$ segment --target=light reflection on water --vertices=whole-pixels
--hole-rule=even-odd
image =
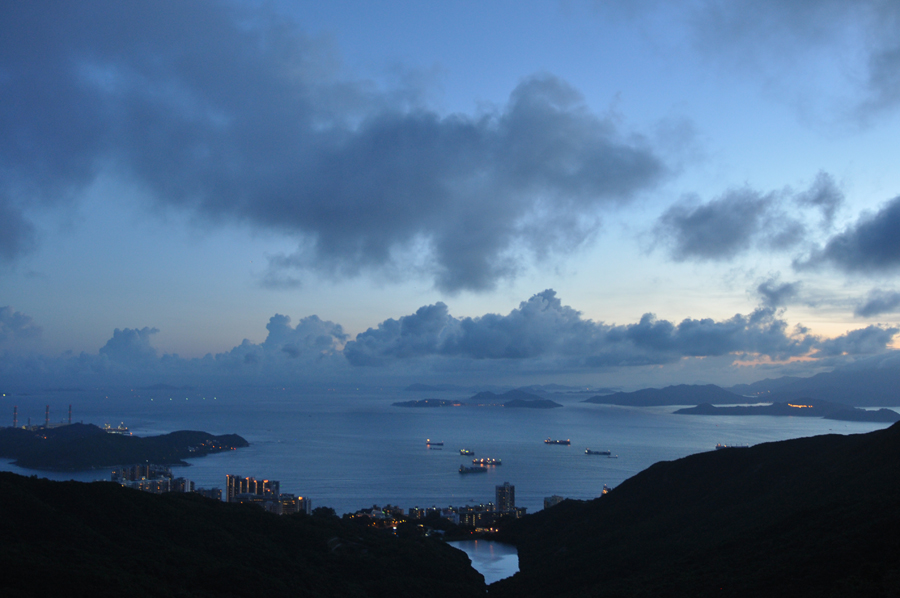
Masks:
[[[467,540],[465,541],[452,541],[447,544],[465,552],[469,556],[473,567],[484,576],[486,585],[513,575],[519,571],[517,549],[510,545],[487,540]]]

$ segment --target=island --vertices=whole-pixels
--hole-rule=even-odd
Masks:
[[[74,471],[94,469],[118,465],[149,462],[160,465],[188,465],[185,459],[198,457],[249,446],[248,442],[237,434],[215,435],[200,431],[178,431],[163,435],[142,437],[109,433],[92,424],[75,423],[58,427],[26,429],[9,427],[0,429],[0,457],[14,460],[15,465],[31,469],[59,471]]]
[[[464,406],[466,404],[459,401],[436,399],[423,399],[421,400],[416,400],[404,401],[392,403],[392,406],[421,408],[452,407]]]
[[[674,414],[703,415],[761,415],[811,417],[847,421],[892,423],[900,421],[900,414],[892,410],[883,408],[876,411],[871,411],[831,402],[818,400],[805,399],[797,402],[775,402],[767,405],[733,406],[718,407],[708,403],[704,403],[693,407],[676,410]]]
[[[586,403],[639,407],[648,406],[695,405],[702,403],[727,404],[736,404],[749,402],[747,398],[723,389],[715,385],[690,385],[682,384],[661,388],[647,388],[631,392],[618,392],[607,395],[599,395],[582,401]]]
[[[420,408],[425,407],[495,407],[541,409],[548,409],[562,407],[560,403],[519,390],[513,390],[502,394],[498,394],[488,391],[478,393],[469,399],[469,403],[456,400],[428,399],[404,401],[392,403],[392,406]]]

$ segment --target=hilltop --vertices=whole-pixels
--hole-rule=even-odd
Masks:
[[[568,501],[512,523],[503,535],[519,549],[520,573],[491,586],[492,597],[551,596],[565,598],[585,596],[892,596],[900,592],[900,487],[895,473],[900,453],[900,423],[886,429],[862,435],[827,435],[703,453],[668,462],[660,462],[622,483],[606,495],[588,502]]]

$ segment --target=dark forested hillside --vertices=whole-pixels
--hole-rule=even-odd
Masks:
[[[483,577],[472,569],[465,554],[431,538],[399,538],[343,522],[336,517],[299,514],[279,517],[252,505],[225,504],[190,494],[153,495],[107,483],[55,482],[0,472],[0,563],[3,573],[0,589],[4,598],[37,596],[166,596],[275,598],[279,597],[432,596],[452,598],[485,595]]]
[[[492,586],[491,596],[548,596],[900,596],[900,423],[887,429],[863,435],[843,436],[829,435],[698,454],[675,461],[657,463],[596,500],[587,502],[568,501],[513,523],[505,537],[518,546],[521,572]]]

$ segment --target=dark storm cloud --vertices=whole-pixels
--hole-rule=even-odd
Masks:
[[[813,252],[807,260],[795,262],[797,267],[806,268],[827,264],[849,273],[862,273],[875,274],[895,271],[900,263],[900,195],[885,204],[877,213],[860,217],[857,222],[842,232],[834,236],[821,248]]]
[[[105,171],[130,178],[149,190],[158,202],[180,206],[216,221],[233,220],[294,235],[300,248],[295,254],[274,257],[267,285],[294,285],[297,279],[279,272],[313,268],[338,276],[403,265],[403,255],[424,247],[428,255],[422,267],[442,290],[490,289],[499,278],[515,276],[524,258],[567,251],[589,237],[604,204],[624,201],[656,184],[666,172],[663,163],[643,141],[618,131],[611,121],[588,112],[578,92],[549,74],[528,78],[513,90],[507,105],[475,115],[438,115],[401,90],[378,91],[369,83],[342,81],[326,43],[304,36],[293,23],[264,12],[247,13],[227,3],[166,1],[151,3],[98,1],[55,4],[53,10],[25,2],[4,5],[0,28],[0,82],[5,100],[0,106],[0,190],[33,203],[67,200]]]
[[[777,308],[785,306],[791,300],[797,297],[800,287],[800,282],[788,283],[781,283],[775,278],[771,278],[757,285],[756,291],[762,299],[764,306],[771,308]]]
[[[859,304],[854,311],[854,315],[862,317],[869,317],[879,315],[885,313],[892,313],[897,312],[900,307],[900,293],[893,291],[886,291],[879,289],[873,289],[867,296],[864,301]]]
[[[0,307],[0,343],[17,340],[26,340],[38,338],[42,333],[42,328],[34,323],[33,318],[21,312],[16,311],[10,306]]]
[[[772,196],[765,196],[749,189],[728,191],[720,198],[701,205],[678,204],[671,207],[659,218],[656,230],[657,235],[671,244],[673,258],[677,260],[697,259],[706,260],[724,260],[750,248],[753,240],[762,228],[766,214],[773,201]]]
[[[672,258],[679,261],[692,260],[729,260],[744,252],[754,249],[765,251],[782,251],[794,247],[805,239],[809,231],[801,218],[808,215],[803,210],[811,209],[821,212],[822,228],[829,227],[836,211],[843,202],[843,195],[830,175],[821,171],[807,190],[796,193],[789,188],[765,193],[747,187],[729,190],[721,196],[706,203],[699,203],[696,198],[689,198],[668,208],[658,219],[654,231],[657,241],[669,247]]]
[[[851,331],[839,337],[822,341],[817,346],[818,352],[815,356],[862,355],[882,353],[887,350],[887,346],[900,329],[891,327],[883,327],[872,325],[865,328]]]
[[[383,365],[405,358],[435,356],[449,358],[511,360],[552,360],[582,368],[670,363],[685,357],[699,357],[749,353],[780,359],[807,353],[814,345],[814,336],[788,334],[786,323],[776,317],[772,309],[761,308],[749,315],[737,315],[725,321],[686,319],[677,324],[645,314],[638,323],[627,325],[607,325],[582,318],[580,312],[563,305],[551,289],[535,295],[505,316],[489,314],[476,318],[453,318],[443,303],[421,308],[414,315],[388,320],[360,334],[346,345],[344,354],[352,365]]]

